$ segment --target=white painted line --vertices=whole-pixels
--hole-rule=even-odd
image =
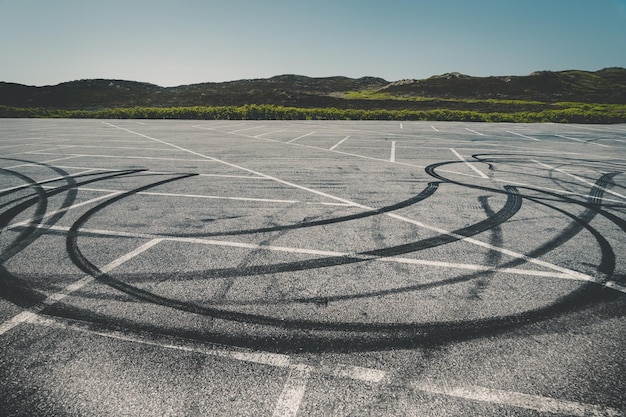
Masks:
[[[575,271],[510,250],[461,235],[402,216],[392,212],[382,213],[388,217],[449,236],[457,238],[462,241],[505,254],[506,255],[570,275],[586,281],[597,282],[597,279],[585,274]],[[210,160],[267,178],[279,183],[287,185],[341,202],[366,210],[374,210],[374,208],[346,199],[300,185],[247,168],[215,158],[207,156],[191,150],[127,129],[119,127],[107,122],[101,123],[162,143],[167,144],[175,148],[185,150],[190,153]]]
[[[439,132],[439,130],[435,127],[433,125],[429,126],[433,129],[432,130],[436,131],[434,132]]]
[[[598,188],[608,193],[621,198],[626,199],[626,196],[615,192],[604,187],[599,187],[594,183],[583,178],[577,176],[566,171],[535,160],[530,160],[533,162],[551,170],[557,171],[573,178],[581,182],[592,186],[592,188]]]
[[[342,202],[352,206],[364,208],[372,210],[373,209],[348,200],[330,194],[293,183],[247,168],[231,163],[212,157],[187,149],[171,143],[120,127],[114,125],[106,122],[101,122],[103,123],[129,132],[158,142],[163,143],[178,149],[184,150],[199,157],[216,162],[263,177],[274,181],[283,184],[319,195],[326,197],[330,199]]]
[[[530,257],[520,253],[500,247],[492,245],[476,239],[464,236],[433,226],[425,224],[419,221],[402,216],[395,213],[390,212],[385,214],[386,216],[433,231],[450,236],[455,237],[462,241],[491,250],[499,252],[503,254],[554,270],[561,272],[572,277],[571,279],[578,279],[583,281],[598,282],[598,279],[591,276],[538,259]]]
[[[305,392],[311,370],[310,366],[298,364],[289,366],[289,374],[274,410],[273,417],[295,417],[297,414],[303,397]]]
[[[501,179],[494,178],[491,180],[503,183],[521,186],[527,187],[533,189],[555,192],[559,193],[564,194],[586,198],[590,196],[587,194],[577,193],[560,189],[553,188],[547,187],[542,187],[531,184]],[[610,202],[623,203],[623,201],[621,200],[610,199],[603,196],[603,201]]]
[[[124,159],[139,160],[162,161],[168,161],[197,162],[207,162],[205,161],[191,159],[173,158],[152,157],[140,156],[111,155],[89,154],[82,154],[72,153],[71,156],[77,158],[92,158],[115,159]],[[25,152],[33,155],[66,155],[68,154],[55,153],[44,151],[34,151],[30,152]]]
[[[371,255],[362,255],[353,253],[313,249],[254,244],[235,241],[214,240],[210,239],[181,237],[163,237],[158,235],[147,233],[128,232],[86,228],[82,228],[81,232],[97,235],[151,239],[159,239],[166,241],[195,244],[230,247],[244,249],[274,251],[328,257],[348,257],[361,259],[367,261],[387,262],[405,264],[457,269],[489,273],[499,273],[537,277],[601,283],[601,280],[582,274],[573,274],[565,272],[558,272],[522,269],[516,268],[503,268],[484,265],[428,260],[398,257],[378,257]],[[39,228],[67,232],[71,228],[62,226],[35,226]]]
[[[605,285],[606,287],[619,291],[623,293],[626,293],[626,286],[617,283],[613,281],[609,281],[605,283]]]
[[[15,147],[32,146],[38,145],[39,146],[43,144],[51,144],[50,142],[46,143],[42,143],[36,142],[34,143],[23,143],[10,145],[0,146],[0,149],[3,149]]]
[[[467,130],[475,134],[482,136],[483,136],[485,135],[481,133],[471,129],[467,128],[464,128]]]
[[[305,134],[292,139],[286,142],[287,143],[292,143],[297,140],[314,134],[316,132],[311,132],[306,134]]]
[[[100,269],[103,273],[107,273],[124,263],[138,255],[146,251],[156,245],[160,243],[163,239],[159,238],[155,238],[140,246],[134,250],[116,259],[108,264],[104,266]]]
[[[56,158],[39,162],[37,162],[25,163],[8,167],[5,168],[8,169],[13,169],[21,167],[32,166],[40,166],[43,164],[47,164],[51,162],[56,162],[75,158],[75,156],[67,156],[69,157]],[[78,169],[90,169],[94,171],[99,170],[98,168],[88,168],[82,167]],[[55,165],[55,167],[59,168],[61,166]],[[114,171],[120,171],[118,170],[111,170]]]
[[[345,378],[364,382],[375,383],[379,383],[383,382],[386,376],[386,372],[375,369],[339,364],[331,368],[328,373],[336,377]]]
[[[66,148],[70,148],[72,146],[56,146],[58,147],[51,148],[41,149],[34,151],[29,151],[19,152],[3,155],[1,156],[6,158],[7,157],[19,155],[32,154],[42,153],[50,151],[61,150]]]
[[[505,132],[510,133],[524,138],[529,139],[536,141],[541,141],[541,140],[536,138],[525,135],[518,133],[510,131],[507,131]]]
[[[71,206],[45,213],[44,215],[34,218],[16,223],[11,224],[6,227],[6,229],[10,229],[18,227],[27,225],[30,223],[38,221],[53,216],[57,214],[66,212],[73,209],[94,203],[101,200],[110,198],[117,195],[122,194],[122,192],[115,192],[102,196],[98,197],[79,203],[75,204]]]
[[[392,140],[391,145],[390,162],[395,162],[396,152],[396,142]]]
[[[387,380],[387,372],[376,369],[340,364],[315,367],[299,364],[292,364],[288,355],[257,351],[225,349],[215,345],[198,345],[197,341],[190,344],[183,339],[177,338],[170,342],[160,342],[119,331],[100,332],[80,323],[69,323],[37,315],[31,312],[25,312],[12,319],[39,325],[88,333],[112,339],[179,351],[200,353],[209,356],[215,356],[238,361],[289,369],[289,375],[274,410],[274,416],[296,416],[304,395],[310,374],[316,373],[373,384],[384,384]],[[497,404],[508,407],[515,407],[542,412],[575,416],[599,416],[624,417],[621,411],[613,408],[511,391],[475,386],[453,386],[448,383],[432,381],[409,381],[407,384],[409,388],[427,393],[475,401]]]
[[[200,173],[195,176],[202,177],[232,178],[239,179],[262,180],[268,180],[262,177],[256,176],[237,175],[225,174],[212,174]],[[145,175],[161,174],[172,175],[180,175],[180,172],[170,171],[164,171],[150,170],[149,172],[145,172]],[[55,165],[55,167],[63,169],[87,169],[86,167],[78,166],[59,165]],[[100,168],[95,168],[92,170],[96,171],[98,170],[108,172],[120,172],[120,169]],[[82,189],[86,189],[88,188],[80,187]]]
[[[216,126],[212,127],[210,127],[199,125],[194,125],[191,127],[196,128],[197,128],[205,130],[209,130],[216,131],[221,128],[227,128],[225,127],[231,128],[234,126],[242,126],[247,124],[244,122],[235,123],[232,121],[230,121],[225,124],[220,124]]]
[[[61,290],[49,296],[38,305],[34,307],[29,311],[25,311],[0,324],[0,336],[20,324],[31,320],[40,312],[48,306],[55,304],[94,280],[93,276],[87,276],[67,286]],[[101,268],[102,273],[107,272],[149,249],[155,245],[162,241],[162,239],[157,238],[151,240],[132,251],[118,258]]]
[[[339,146],[349,138],[351,137],[349,136],[347,136],[338,142],[333,146],[329,149],[331,151],[335,149]]]
[[[457,157],[459,159],[463,162],[469,167],[477,173],[483,178],[488,179],[489,177],[478,169],[473,165],[470,163],[461,155],[455,150],[455,149],[451,148],[450,149]]]
[[[199,346],[195,343],[192,345],[182,345],[185,341],[180,339],[176,339],[170,343],[154,341],[121,331],[108,331],[104,332],[90,329],[89,327],[80,323],[65,323],[59,320],[36,315],[31,315],[33,316],[29,321],[30,323],[49,327],[54,327],[92,334],[112,339],[135,343],[167,349],[200,353],[209,356],[216,356],[239,361],[281,368],[286,368],[292,364],[288,355],[260,351],[236,350],[219,348],[218,345],[203,345]]]
[[[403,129],[403,125],[404,124],[400,123],[400,129]]]
[[[288,355],[267,352],[247,351],[232,351],[224,350],[219,352],[220,356],[224,356],[236,360],[277,367],[285,367],[290,366],[290,359]]]
[[[270,135],[270,134],[282,132],[288,130],[286,129],[279,129],[281,130],[277,130],[264,133],[255,136],[253,137],[260,138],[266,135]]]
[[[571,401],[555,399],[536,395],[531,395],[517,392],[494,389],[476,386],[458,387],[454,387],[438,383],[413,382],[410,384],[413,389],[424,392],[460,398],[470,400],[502,405],[510,407],[517,407],[544,413],[549,413],[572,416],[623,416],[622,412],[616,409],[587,404]]]
[[[612,146],[597,143],[589,141],[576,138],[574,138],[562,135],[555,135],[555,136],[566,139],[580,142],[593,145],[610,148]]]
[[[35,185],[41,185],[52,182],[65,180],[70,179],[77,176],[92,172],[99,171],[96,169],[87,169],[84,171],[80,172],[66,176],[60,176],[38,181],[33,184],[24,184],[0,190],[0,192],[15,191],[20,189],[24,189],[29,188]]]
[[[333,206],[339,206],[350,207],[352,206],[344,203],[326,202],[309,202],[297,200],[266,199],[262,198],[244,197],[235,197],[211,195],[181,194],[177,193],[149,192],[138,192],[134,195],[158,196],[167,197],[187,198],[204,199],[215,199],[241,201],[267,202],[271,203],[290,204],[324,205]],[[123,191],[107,189],[84,187],[78,188],[83,191],[100,192],[112,193],[111,196],[125,192]],[[55,188],[53,187],[43,187],[46,188]],[[80,203],[84,205],[89,203]]]
[[[25,311],[0,324],[0,336],[22,323],[32,320],[32,318],[36,316],[36,313],[29,311]]]
[[[158,148],[138,147],[110,146],[110,143],[108,146],[92,145],[69,145],[65,148],[88,148],[118,150],[134,150],[149,151],[153,151],[170,152],[172,149],[164,148]],[[141,142],[144,143],[146,142]]]
[[[235,133],[240,132],[257,129],[265,127],[264,125],[260,125],[262,126],[258,126],[246,128],[235,130],[227,133]],[[113,126],[116,127],[118,126]]]

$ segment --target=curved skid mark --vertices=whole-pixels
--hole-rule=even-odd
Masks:
[[[626,231],[626,221],[603,209],[602,199],[605,188],[617,173],[603,175],[592,188],[586,202],[531,187],[506,186],[500,189],[457,182],[439,175],[436,168],[461,161],[445,161],[425,167],[426,172],[439,181],[429,183],[427,187],[414,197],[380,209],[375,209],[319,192],[315,192],[365,210],[356,214],[295,224],[209,234],[199,236],[248,234],[292,230],[326,225],[380,215],[384,215],[439,232],[438,236],[395,246],[374,249],[350,255],[332,256],[311,260],[205,271],[201,278],[242,277],[321,268],[392,257],[463,240],[489,249],[487,256],[496,264],[504,253],[517,258],[497,268],[532,262],[577,278],[590,280],[594,278],[533,258],[546,254],[586,229],[599,243],[602,258],[598,266],[599,273],[610,278],[615,270],[615,253],[606,238],[588,223],[599,214]],[[138,288],[110,275],[106,267],[98,268],[81,253],[77,243],[78,236],[83,234],[83,227],[94,214],[127,197],[156,186],[197,175],[185,174],[152,183],[112,197],[85,212],[71,227],[66,237],[66,248],[72,261],[82,270],[99,281],[140,300],[195,314],[226,320],[292,330],[280,340],[271,336],[216,333],[192,334],[196,338],[209,338],[237,344],[262,346],[283,350],[299,349],[312,350],[353,350],[398,346],[439,345],[512,330],[520,326],[583,310],[615,299],[620,295],[589,282],[547,306],[513,315],[474,320],[421,323],[390,323],[336,322],[300,319],[284,319],[266,315],[226,310],[167,297]],[[440,188],[441,184],[452,184],[496,194],[505,194],[508,200],[499,211],[493,212],[487,205],[487,196],[482,197],[481,204],[488,218],[450,233],[398,215],[394,211],[426,200]],[[501,248],[502,240],[500,227],[519,212],[524,199],[554,210],[561,215],[571,218],[572,222],[561,234],[525,255]],[[382,291],[329,297],[315,297],[292,299],[285,302],[316,303],[390,295],[483,278],[493,271],[476,271],[471,273],[434,282]],[[77,314],[95,323],[119,323],[131,329],[150,328],[130,320],[100,317],[94,313],[59,305],[50,306],[48,313],[63,316]],[[53,195],[70,190],[76,191],[78,186],[108,178],[97,173],[100,177],[42,192],[17,205],[24,210]],[[52,227],[62,214],[49,220],[45,225],[40,225],[45,209],[22,232],[44,231]],[[287,185],[314,192],[310,189],[196,153],[200,156],[251,172]],[[556,201],[575,204],[587,210],[577,215],[547,202]],[[478,241],[471,237],[488,231],[492,232],[491,244]],[[4,228],[21,211],[12,207],[5,214]],[[156,333],[173,332],[179,334],[185,330],[154,327]],[[521,194],[520,189],[540,193],[540,197]],[[111,176],[129,175],[140,171],[125,171]],[[491,165],[488,160],[473,156],[478,161]],[[69,192],[64,204],[72,198]],[[611,288],[620,285],[611,281]],[[161,242],[157,236],[152,242]]]

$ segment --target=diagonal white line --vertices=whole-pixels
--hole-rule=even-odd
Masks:
[[[68,179],[82,175],[91,172],[98,171],[98,169],[86,169],[86,170],[73,174],[70,176],[60,176],[38,181],[33,184],[25,184],[18,186],[11,187],[4,189],[0,190],[0,192],[13,191],[28,188],[34,185],[40,185],[56,181],[60,181]],[[20,166],[16,166],[15,168]]]
[[[95,277],[87,276],[67,286],[61,290],[49,296],[36,306],[29,311],[25,311],[0,324],[0,336],[20,324],[33,319],[36,315],[47,307],[56,303],[93,281]],[[151,248],[163,240],[157,238],[151,240],[132,251],[118,258],[101,268],[101,271],[105,273],[110,271],[127,261]]]
[[[510,133],[524,138],[529,139],[536,141],[540,141],[540,139],[539,139],[525,135],[518,133],[510,131],[505,131],[508,133]]]
[[[27,321],[32,324],[87,333],[111,339],[185,352],[191,352],[254,364],[265,365],[290,370],[274,410],[274,415],[297,415],[310,375],[314,373],[371,384],[389,384],[391,373],[382,370],[343,364],[324,364],[313,366],[292,363],[289,355],[243,349],[225,348],[218,345],[206,344],[201,345],[178,338],[159,341],[122,331],[96,331],[80,323],[64,322],[30,313]],[[405,384],[408,388],[432,394],[500,405],[507,407],[515,407],[542,412],[575,416],[591,416],[624,417],[623,413],[615,408],[512,391],[484,387],[475,385],[455,386],[443,381],[426,381],[410,380]]]
[[[558,279],[592,282],[600,282],[600,280],[583,274],[573,274],[565,272],[542,271],[513,268],[502,268],[495,266],[438,261],[398,257],[377,257],[373,255],[362,255],[353,253],[302,248],[254,244],[235,241],[213,240],[209,239],[182,237],[166,237],[153,234],[82,228],[81,232],[97,235],[113,237],[122,237],[143,238],[147,239],[156,238],[166,241],[238,248],[242,249],[261,250],[329,257],[348,257],[362,259],[366,261],[371,261],[395,263],[457,269],[489,273],[500,273]],[[51,230],[67,232],[71,228],[63,226],[36,226],[40,228],[45,228]],[[617,283],[610,286],[608,282],[606,286],[624,292]]]
[[[257,135],[254,137],[260,138],[267,135],[271,135],[270,134],[282,132],[288,130],[286,129],[279,129],[281,130],[277,130],[264,133]]]
[[[316,132],[311,132],[306,134],[305,134],[292,139],[286,142],[287,143],[292,143],[297,140],[314,134]]]
[[[341,140],[334,145],[328,150],[332,150],[331,151],[335,149],[348,139],[351,137],[349,136],[347,136]]]
[[[593,145],[604,147],[608,147],[610,148],[612,146],[597,143],[589,141],[571,137],[566,136],[562,135],[555,135],[555,136],[566,139],[580,142]]]
[[[297,364],[289,366],[289,372],[288,376],[273,413],[273,417],[295,417],[297,414],[306,389],[306,387],[312,368],[306,365]]]
[[[6,228],[9,229],[27,225],[32,222],[38,221],[55,215],[61,213],[96,202],[101,200],[110,198],[117,195],[122,194],[122,192],[114,192],[109,194],[91,199],[77,204],[50,212],[46,212],[43,216],[38,217],[16,223],[11,224]]]
[[[261,126],[257,126],[240,129],[229,132],[230,133],[235,133],[250,130],[258,129],[266,126],[262,125]],[[128,129],[125,129],[121,128],[121,129],[126,130]],[[130,133],[134,133],[136,132],[132,132]],[[113,126],[115,127],[117,127],[118,126]],[[107,124],[109,123],[104,123]],[[114,125],[110,125],[112,126]]]
[[[610,194],[617,196],[626,200],[626,196],[615,192],[604,187],[600,187],[596,184],[583,178],[577,176],[566,171],[535,160],[531,160],[531,161],[544,167],[552,170],[557,171],[573,178],[581,182],[596,188],[598,188]]]
[[[570,401],[510,391],[501,390],[477,386],[455,387],[443,384],[418,382],[415,381],[410,384],[413,389],[425,392],[471,400],[521,408],[538,411],[544,413],[550,413],[563,415],[584,417],[589,416],[624,416],[619,410],[610,408]]]
[[[465,128],[465,130],[467,130],[475,134],[482,136],[484,136],[484,134],[468,128]]]
[[[382,214],[392,218],[445,235],[454,237],[462,241],[505,254],[518,259],[564,273],[585,281],[597,281],[596,279],[588,275],[544,261],[521,254],[517,252],[500,247],[461,235],[402,216],[391,212],[387,212]],[[323,192],[300,185],[247,168],[196,152],[165,141],[123,128],[107,122],[101,123],[171,146],[177,149],[184,150],[192,154],[238,169],[246,171],[277,182],[286,185],[345,203],[366,210],[374,210],[374,208]]]
[[[482,172],[469,162],[453,148],[449,148],[455,155],[469,167],[476,172],[483,178],[489,178],[487,175]]]

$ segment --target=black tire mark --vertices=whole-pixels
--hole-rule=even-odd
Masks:
[[[82,271],[88,273],[96,278],[103,273],[93,264],[85,258],[78,248],[77,240],[79,228],[93,215],[107,206],[123,199],[149,189],[165,184],[198,175],[199,174],[184,174],[173,178],[169,178],[143,186],[115,196],[96,206],[90,209],[79,218],[70,228],[67,234],[66,243],[66,247],[67,251],[75,265],[79,267]]]
[[[449,322],[415,323],[377,323],[313,322],[306,320],[285,320],[257,315],[227,312],[219,318],[271,326],[279,329],[288,328],[294,331],[277,339],[275,335],[265,336],[230,335],[226,333],[206,333],[188,332],[190,338],[197,338],[259,348],[266,350],[293,351],[346,350],[352,351],[399,347],[439,346],[458,341],[510,331],[519,327],[587,309],[615,300],[619,295],[614,292],[606,291],[594,284],[583,284],[579,289],[566,295],[551,305],[512,316],[495,317],[487,319]],[[201,306],[187,305],[181,301],[172,300],[138,289],[105,274],[83,257],[75,243],[83,224],[104,205],[98,209],[94,208],[75,223],[67,237],[66,245],[70,254],[74,249],[79,256],[72,259],[78,265],[86,261],[84,272],[96,274],[97,279],[134,296],[138,299],[164,305],[160,301],[172,301],[172,308],[183,307],[182,311],[216,317],[213,313],[222,311]],[[574,199],[566,199],[555,193],[555,200],[571,202],[590,208],[589,213],[578,216],[544,202],[549,199],[521,195],[513,186],[509,189],[515,189],[520,206],[523,199],[541,203],[571,218],[576,224],[577,233],[584,229],[588,229],[601,244],[602,235],[588,223],[598,212],[616,223],[622,220],[600,209],[602,192],[596,198],[590,197],[586,205]],[[129,329],[153,329],[155,333],[166,333],[187,334],[184,330],[159,327],[143,326],[129,320],[120,319],[116,320],[89,312],[67,309],[60,304],[48,309],[48,313],[69,317],[78,312],[96,325],[110,323]],[[135,193],[160,184],[156,183],[130,192],[106,202],[106,206]],[[478,273],[446,280],[451,283],[475,278],[482,275]],[[511,192],[505,188],[508,206]],[[464,229],[469,233],[476,229],[474,225]],[[502,191],[483,187],[487,191],[502,193]],[[384,248],[375,251],[395,250],[393,248]],[[323,333],[312,333],[308,330],[318,330]],[[160,182],[175,181],[182,177]],[[74,246],[68,244],[73,238]]]
[[[529,190],[553,197],[549,199],[523,195],[524,198],[552,209],[574,220],[560,235],[530,252],[527,256],[537,258],[549,252],[568,241],[585,228],[594,236],[600,247],[601,253],[601,259],[597,269],[605,281],[613,276],[615,268],[615,254],[609,242],[594,228],[588,224],[598,213],[615,224],[626,233],[626,221],[602,209],[602,198],[604,194],[604,188],[621,172],[613,172],[601,176],[592,187],[586,203],[567,196],[544,190],[528,187],[518,187],[522,189]],[[571,203],[587,209],[580,217],[575,215],[546,202],[547,200]],[[428,172],[433,174],[437,178],[444,181],[447,179],[433,172],[436,168],[447,163],[446,162],[434,164],[426,168]],[[489,190],[493,192],[501,192],[498,190],[447,180],[452,183],[468,187]],[[524,259],[514,259],[503,266],[510,267],[516,266],[524,263]]]
[[[101,282],[138,299],[183,311],[227,320],[274,326],[285,328],[303,328],[311,330],[334,330],[366,332],[378,327],[380,324],[350,323],[338,323],[332,324],[311,320],[301,320],[279,319],[269,316],[235,312],[179,300],[159,295],[131,285],[102,272],[83,255],[77,245],[77,237],[82,226],[93,214],[121,199],[156,185],[159,183],[134,190],[106,201],[88,211],[75,222],[67,236],[66,245],[72,261],[82,270]],[[363,262],[363,255],[373,257],[390,256],[412,252],[441,245],[483,232],[507,220],[515,214],[521,206],[521,200],[514,187],[507,187],[509,199],[496,216],[458,230],[449,235],[442,235],[403,245],[358,253],[361,257],[340,256],[270,265],[259,265],[243,269],[233,268],[214,270],[204,274],[202,278],[209,276],[221,278],[234,276],[238,277],[281,272],[292,272],[301,270]],[[420,285],[421,289],[475,278],[476,273],[458,278]],[[326,302],[348,299],[371,297],[373,293],[347,296],[325,297]],[[383,295],[394,294],[407,289],[403,288],[376,292],[375,295]],[[412,324],[381,325],[386,329],[398,329]],[[299,299],[298,302],[319,302],[319,296],[308,300]]]
[[[514,316],[454,322],[438,322],[410,324],[402,327],[389,325],[385,328],[381,325],[360,332],[353,329],[340,330],[331,324],[317,332],[287,327],[291,332],[252,334],[227,331],[186,329],[178,326],[139,323],[130,319],[109,316],[61,303],[48,307],[43,313],[53,316],[74,321],[94,331],[120,331],[163,335],[233,346],[245,347],[262,351],[283,353],[358,352],[421,348],[439,349],[449,345],[479,338],[487,338],[510,333],[523,328],[526,334],[529,326],[534,326],[534,332],[541,333],[563,331],[563,323],[557,322],[562,317],[570,318],[573,313],[586,325],[593,320],[626,316],[626,308],[619,294],[593,284],[586,284],[551,305]]]
[[[118,172],[111,174],[95,173],[72,175],[58,168],[39,163],[16,159],[2,158],[6,160],[25,162],[50,169],[59,174],[60,178],[38,182],[31,178],[15,171],[0,168],[0,173],[18,178],[26,184],[22,187],[2,192],[3,197],[29,188],[34,191],[35,196],[29,195],[23,198],[13,199],[14,202],[21,201],[20,203],[6,210],[0,214],[0,233],[5,232],[9,224],[14,218],[35,205],[35,212],[29,219],[27,224],[15,229],[19,233],[9,244],[5,246],[0,254],[0,297],[21,307],[27,308],[42,301],[46,295],[30,286],[7,270],[4,266],[6,262],[29,246],[65,215],[65,209],[71,206],[75,201],[79,186],[107,179],[142,172],[135,170]],[[68,191],[60,207],[59,212],[51,216],[42,224],[48,205],[49,197]],[[42,187],[45,183],[65,181],[65,185],[47,191]],[[78,178],[100,176],[77,182]]]
[[[408,199],[395,204],[380,208],[349,215],[313,221],[305,221],[289,225],[281,225],[252,229],[238,230],[223,232],[192,234],[185,234],[184,237],[198,237],[231,236],[264,233],[290,230],[329,225],[342,222],[361,219],[381,214],[398,210],[416,204],[433,195],[437,190],[439,186],[439,182],[430,182],[427,187],[418,194]],[[162,236],[179,237],[184,236],[179,234],[161,234]]]

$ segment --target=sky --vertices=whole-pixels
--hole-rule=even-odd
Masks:
[[[607,67],[626,67],[626,0],[168,0],[0,0],[0,81],[41,86],[82,79],[99,78],[139,81],[165,86],[271,77],[282,73],[320,77],[341,75],[350,77],[375,76],[391,81],[425,78],[449,72],[458,72],[474,76],[507,75],[526,75],[539,70],[558,71],[572,69],[593,71]]]

